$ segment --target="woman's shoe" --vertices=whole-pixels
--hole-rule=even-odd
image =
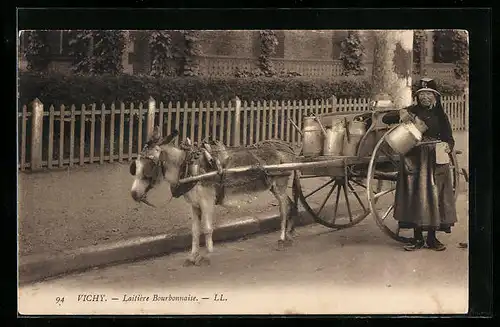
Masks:
[[[442,251],[446,250],[446,246],[436,239],[435,239],[431,241],[427,241],[427,247],[432,250],[437,251]]]
[[[413,243],[409,245],[405,245],[404,248],[404,250],[409,251],[413,251],[418,250],[424,247],[425,243],[423,239],[418,239],[414,241],[413,242]]]

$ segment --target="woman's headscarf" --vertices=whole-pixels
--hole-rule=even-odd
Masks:
[[[441,97],[441,93],[437,89],[437,84],[433,79],[429,78],[422,78],[418,84],[418,88],[415,93],[417,96],[419,92],[425,91],[429,91],[435,94],[436,100],[436,104],[432,109],[436,114],[438,116],[441,133],[441,136],[444,141],[449,143],[451,148],[455,147],[454,146],[454,141],[452,133],[451,125],[442,105]]]

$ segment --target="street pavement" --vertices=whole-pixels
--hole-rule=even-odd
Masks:
[[[298,228],[294,244],[282,251],[277,250],[278,232],[229,243],[216,243],[210,266],[183,267],[186,252],[157,258],[102,268],[23,286],[19,290],[19,311],[23,314],[277,314],[359,314],[466,313],[468,305],[468,249],[457,246],[461,242],[467,242],[468,200],[466,193],[461,193],[457,201],[459,223],[450,234],[438,235],[448,247],[445,252],[436,252],[426,249],[414,252],[405,252],[400,245],[384,234],[370,217],[352,228],[336,231],[317,225]]]

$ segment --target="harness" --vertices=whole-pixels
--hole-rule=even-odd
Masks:
[[[200,149],[187,145],[182,145],[181,147],[186,153],[185,160],[181,163],[179,175],[178,179],[180,180],[198,174],[199,170],[199,160],[201,156],[201,152]],[[172,196],[176,198],[180,197],[194,188],[198,181],[194,181],[187,183],[179,183],[170,186],[171,190]]]
[[[145,173],[146,177],[150,178],[153,185],[158,184],[164,175],[163,167],[163,163],[159,160],[153,155],[146,155],[146,149],[149,147],[146,144],[140,154],[143,157],[151,161],[152,165],[151,170],[146,172]],[[151,188],[151,186],[148,187]]]
[[[189,177],[198,175],[200,173],[200,169],[203,165],[203,160],[205,159],[209,167],[219,172],[220,177],[219,181],[215,184],[216,192],[216,204],[221,204],[224,197],[224,186],[225,174],[221,173],[223,172],[221,164],[210,155],[211,150],[209,145],[207,143],[204,147],[200,147],[188,144],[183,144],[179,147],[186,152],[185,160],[180,164],[179,180]],[[172,195],[173,197],[177,198],[182,196],[194,188],[200,181],[192,181],[194,182],[183,183],[179,183],[170,186]]]
[[[189,177],[199,175],[201,167],[218,171],[219,178],[215,183],[216,198],[214,203],[218,205],[222,203],[225,197],[226,177],[221,163],[216,159],[212,157],[211,153],[216,152],[212,150],[209,144],[205,143],[201,146],[183,143],[180,147],[186,154],[184,161],[180,164],[179,180]],[[171,190],[172,196],[176,198],[180,197],[194,188],[200,181],[192,181],[194,182],[183,183],[179,183],[170,186]],[[271,175],[261,167],[266,163],[252,152],[250,152],[256,161],[255,170],[267,185],[271,185]],[[250,148],[257,148],[261,146],[274,146],[277,141],[273,140],[266,142],[261,142],[261,144],[254,144],[248,147]],[[290,154],[294,154],[292,150],[289,150]]]

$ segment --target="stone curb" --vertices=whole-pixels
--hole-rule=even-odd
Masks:
[[[74,250],[65,251],[59,254],[46,255],[42,254],[33,255],[19,258],[19,284],[36,282],[66,274],[80,272],[96,267],[100,267],[170,254],[176,252],[189,250],[191,245],[191,237],[189,233],[174,236],[165,234],[149,237],[139,237],[124,241],[119,241],[111,244],[91,246]],[[280,229],[280,219],[278,213],[267,213],[254,216],[248,216],[242,217],[230,223],[219,226],[214,231],[212,239],[216,242],[236,240],[252,235],[274,232]],[[303,211],[299,211],[297,226],[304,226],[314,223],[312,217]],[[204,245],[204,238],[200,237],[200,243]]]

